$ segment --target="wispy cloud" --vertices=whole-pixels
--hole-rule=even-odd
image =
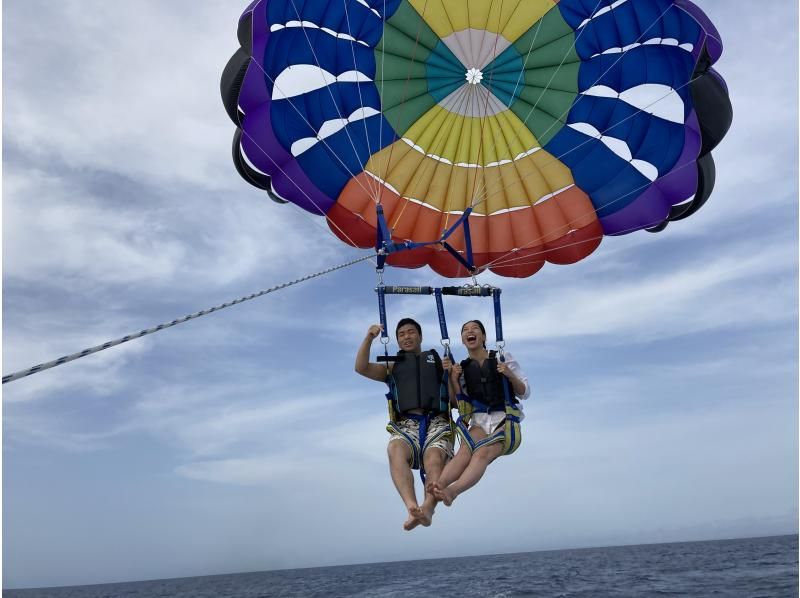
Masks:
[[[518,303],[506,320],[516,339],[541,339],[557,337],[605,334],[628,342],[664,338],[722,327],[791,320],[795,313],[786,302],[786,296],[791,294],[791,288],[776,288],[774,293],[763,293],[760,288],[751,286],[753,280],[761,280],[773,272],[790,272],[791,260],[780,247],[744,257],[719,256],[711,261],[667,270],[662,267],[658,272],[618,281],[600,280],[585,281],[570,288],[560,287],[557,293],[548,292],[533,306],[523,306]],[[714,309],[694,309],[698,306],[707,306],[713,301]]]

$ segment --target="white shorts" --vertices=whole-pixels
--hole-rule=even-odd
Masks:
[[[488,437],[490,435],[494,432],[502,425],[506,417],[506,411],[492,411],[488,413],[482,412],[473,413],[470,418],[469,427],[480,427]]]

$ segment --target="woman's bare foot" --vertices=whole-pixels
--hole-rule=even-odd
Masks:
[[[439,488],[438,485],[434,485],[434,496],[445,504],[445,506],[451,506],[458,494],[449,486],[443,489]]]

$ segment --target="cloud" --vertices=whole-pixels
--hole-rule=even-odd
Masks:
[[[238,459],[231,459],[215,461],[195,462],[180,466],[175,470],[178,475],[192,479],[230,484],[257,485],[270,482],[291,480],[301,464],[276,456],[260,458]]]
[[[219,22],[237,23],[239,7],[209,3],[191,5],[192,19],[186,19],[188,6],[147,1],[131,5],[88,4],[73,0],[53,6],[43,2],[29,2],[10,7],[8,18],[17,25],[16,34],[6,37],[5,81],[17,91],[7,96],[5,107],[6,132],[44,163],[56,158],[76,167],[83,165],[163,182],[181,181],[221,189],[230,187],[236,176],[220,157],[228,153],[233,128],[223,111],[218,93],[219,78],[228,56],[219,51],[228,40],[231,55],[235,49],[234,26],[228,32]]]
[[[506,328],[513,333],[515,340],[529,340],[588,335],[608,335],[622,342],[647,341],[719,328],[782,321],[793,318],[795,312],[787,306],[785,299],[788,288],[778,289],[776,293],[764,294],[760,288],[751,285],[754,280],[763,279],[771,274],[788,272],[792,264],[781,247],[768,247],[759,253],[733,257],[724,255],[711,260],[639,277],[619,280],[586,280],[569,288],[560,287],[547,293],[532,307],[517,304],[507,319]]]

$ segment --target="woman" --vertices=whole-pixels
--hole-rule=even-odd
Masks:
[[[517,363],[509,353],[505,353],[503,362],[485,348],[486,334],[483,324],[476,319],[464,323],[461,332],[462,341],[470,356],[459,364],[453,364],[446,357],[443,361],[443,366],[450,369],[450,383],[451,399],[455,397],[457,387],[467,396],[474,410],[469,419],[469,427],[460,422],[458,429],[461,440],[460,448],[455,456],[445,467],[433,488],[434,496],[449,507],[457,496],[472,487],[480,480],[489,464],[505,451],[506,439],[504,433],[507,401],[511,401],[520,412],[518,419],[522,419],[521,407],[516,406],[517,399],[527,399],[530,394],[528,382]]]

